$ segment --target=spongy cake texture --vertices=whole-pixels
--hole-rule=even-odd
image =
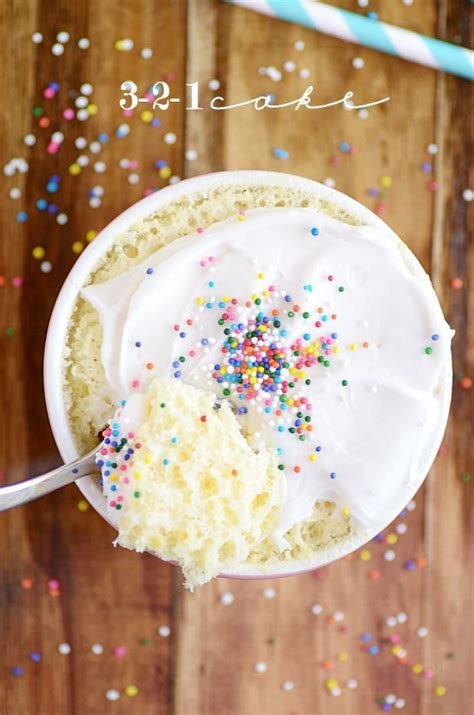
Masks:
[[[111,250],[105,255],[84,285],[101,283],[120,274],[141,262],[158,249],[194,231],[198,225],[204,228],[235,215],[241,210],[270,207],[312,207],[352,225],[360,225],[362,221],[333,204],[318,198],[314,192],[281,185],[250,185],[242,183],[198,191],[179,197],[118,235]],[[115,409],[101,361],[102,330],[98,314],[88,302],[79,296],[72,315],[64,356],[64,396],[72,432],[79,450],[83,453],[91,449],[98,441],[97,435],[111,417]],[[310,519],[290,530],[285,536],[291,547],[280,553],[269,538],[249,546],[248,566],[259,565],[259,570],[271,572],[278,562],[296,560],[304,562],[314,556],[317,551],[342,540],[351,534],[350,518],[341,514],[341,510],[329,502],[322,503],[316,502]]]
[[[258,550],[259,544],[270,535],[278,515],[284,492],[283,475],[278,469],[275,450],[262,449],[257,454],[250,448],[227,401],[217,402],[214,394],[165,378],[156,377],[144,397],[144,419],[133,436],[133,444],[139,443],[140,448],[135,450],[125,480],[118,469],[104,479],[104,489],[109,498],[109,508],[120,506],[118,544],[139,551],[152,550],[164,559],[177,561],[181,567],[188,587],[192,589],[224,571],[231,571],[236,565],[246,561],[252,551]],[[118,485],[123,501],[118,502],[116,497]]]

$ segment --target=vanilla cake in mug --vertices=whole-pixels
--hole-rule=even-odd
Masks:
[[[403,508],[426,475],[442,438],[451,397],[451,333],[427,274],[405,244],[378,217],[340,193],[304,179],[265,172],[228,172],[186,181],[162,191],[159,206],[144,212],[108,241],[99,259],[81,282],[69,320],[62,362],[63,397],[70,429],[79,453],[92,449],[107,424],[97,458],[102,474],[105,516],[118,528],[118,544],[180,563],[190,588],[222,573],[257,575],[294,572],[325,563],[361,544],[384,528]]]

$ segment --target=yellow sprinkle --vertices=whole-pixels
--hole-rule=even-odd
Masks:
[[[87,501],[83,499],[82,499],[77,503],[77,507],[80,512],[85,512],[89,509],[89,505]]]
[[[316,460],[317,457],[316,454],[312,453],[309,458],[311,462],[317,461]]]
[[[412,672],[416,674],[418,674],[422,672],[423,671],[423,667],[421,664],[417,663],[412,666]]]
[[[317,341],[313,343],[313,347],[315,348],[319,348],[320,347],[320,343]]]
[[[348,660],[349,656],[347,652],[342,652],[337,655],[337,659],[341,662],[345,662]]]
[[[269,293],[268,291],[264,290],[263,292],[262,290],[262,294],[264,297],[268,297]]]
[[[445,695],[447,690],[446,687],[442,685],[438,685],[435,689],[435,694],[439,696],[441,696]]]
[[[39,259],[43,258],[45,254],[45,250],[42,246],[37,246],[33,248],[32,253],[32,254],[35,259]]]
[[[123,40],[116,40],[114,44],[115,49],[119,50],[117,51],[122,51],[123,49]]]
[[[304,378],[305,376],[305,372],[303,371],[299,371],[298,373],[298,377],[300,378]]]
[[[332,690],[336,688],[338,688],[339,685],[337,680],[334,678],[330,678],[326,680],[325,684],[328,690]]]
[[[119,480],[119,475],[117,474],[112,474],[114,475],[110,475],[109,480],[113,482],[118,482]]]
[[[333,353],[338,353],[339,351],[339,346],[335,346],[333,349]]]
[[[390,533],[387,537],[387,543],[392,545],[396,543],[397,543],[398,539],[397,535],[393,533]]]
[[[341,509],[341,512],[344,517],[349,516],[350,512],[350,509],[346,507],[345,507]]]
[[[243,221],[245,218],[245,216],[241,214],[239,214],[237,218],[238,218],[239,221]]]
[[[143,110],[140,114],[140,118],[143,122],[148,123],[152,122],[153,117],[153,113],[149,110]]]
[[[146,464],[150,464],[151,463],[151,459],[150,455],[145,455],[144,460],[144,461]]]
[[[360,552],[359,556],[362,561],[367,561],[371,559],[371,553],[369,550],[365,549],[364,549]]]
[[[289,406],[293,406],[294,402],[294,400],[292,399],[288,399],[287,403]]]
[[[223,296],[222,300],[226,302],[230,301],[230,296],[226,295],[224,296]]]
[[[259,279],[263,279],[264,278],[264,274],[262,273],[258,273],[258,277]]]
[[[383,176],[380,181],[381,185],[384,187],[390,187],[392,183],[392,178],[389,176]]]
[[[351,344],[350,345],[350,349],[354,351],[355,350],[357,349],[357,345],[353,343]]]
[[[71,175],[76,175],[80,174],[81,170],[81,166],[79,164],[75,163],[74,163],[70,165],[68,170]]]
[[[89,243],[90,242],[97,236],[97,231],[92,229],[86,232],[86,239]]]
[[[164,167],[160,168],[158,173],[160,178],[164,179],[168,179],[171,175],[171,169],[168,165]]]
[[[133,685],[129,685],[125,687],[124,691],[126,695],[132,697],[137,695],[138,694],[138,690],[137,686]]]
[[[395,655],[399,655],[403,650],[402,646],[400,645],[396,645],[391,648],[391,653]],[[421,670],[423,669],[422,666],[420,666]]]
[[[73,253],[78,254],[79,254],[83,251],[84,247],[84,246],[83,242],[79,241],[75,241],[72,245],[72,249]]]
[[[201,297],[198,297],[196,302],[197,302],[198,305],[203,305],[204,301],[205,300]]]
[[[141,472],[137,471],[136,472],[135,470],[134,477],[136,480],[140,480],[142,475],[141,476]]]
[[[293,368],[290,368],[290,374],[292,374],[292,375],[296,374],[297,370],[295,367],[291,367]]]
[[[98,106],[92,103],[87,106],[87,110],[90,116],[95,115],[98,113]]]

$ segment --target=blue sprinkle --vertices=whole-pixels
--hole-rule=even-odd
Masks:
[[[23,668],[20,666],[15,666],[10,669],[10,671],[11,675],[15,676],[19,676],[23,675]]]
[[[330,474],[330,478],[333,479],[337,478],[336,477],[336,473],[335,472],[331,472]]]
[[[432,340],[435,341],[439,340],[440,336],[437,334],[433,334],[431,337]]]
[[[367,13],[367,18],[374,20],[378,20],[378,13],[374,11],[371,11]]]
[[[186,333],[184,332],[180,332],[179,335],[180,338],[184,338],[186,337]]]
[[[113,492],[117,491],[117,487],[115,484],[111,486],[111,491],[115,491]]]
[[[51,204],[49,204],[47,209],[48,213],[54,214],[58,212],[59,209],[57,205],[53,203]]]
[[[311,234],[314,236],[318,236],[319,234],[319,229],[315,227],[314,226],[311,230]]]
[[[315,449],[316,452],[320,452],[322,449],[322,447],[321,446],[317,446]]]
[[[281,148],[274,148],[272,151],[273,156],[278,159],[284,160],[288,159],[289,155],[288,151],[285,150]]]
[[[46,190],[50,193],[54,193],[58,191],[59,185],[58,183],[53,181],[49,181],[46,186]]]
[[[304,340],[309,341],[311,339],[311,335],[309,333],[305,333],[303,336]]]
[[[280,432],[284,432],[285,429],[283,425],[279,425],[281,426],[278,426],[278,431]]]
[[[136,347],[139,348],[143,345],[142,344],[140,341],[136,341],[135,344]]]
[[[60,88],[60,84],[54,81],[49,83],[49,87],[54,91],[57,92]]]
[[[79,473],[79,469],[78,468],[74,468],[70,471],[74,474],[78,474]]]
[[[28,219],[28,215],[26,211],[19,211],[16,216],[16,220],[20,223],[25,223]]]
[[[47,207],[47,201],[44,199],[38,199],[36,202],[36,207],[41,211],[45,210]]]
[[[367,633],[362,634],[361,639],[363,642],[367,642],[371,641],[373,637],[372,634],[365,632]]]
[[[155,162],[155,167],[159,169],[167,167],[167,163],[165,160],[161,159],[156,161]]]
[[[163,459],[163,465],[166,466],[169,464],[169,460],[167,459]]]
[[[379,651],[379,650],[378,646],[374,644],[375,645],[371,645],[368,649],[368,652],[372,655],[376,655]]]
[[[149,275],[153,274],[153,272],[154,272],[152,267],[150,267],[146,269],[146,274]]]
[[[41,660],[41,654],[38,652],[34,652],[30,653],[30,659],[34,662],[40,662]]]
[[[102,142],[100,143],[104,143],[108,142],[109,138],[108,134],[102,132],[98,134],[98,141]]]
[[[213,281],[209,281],[208,284],[208,286],[212,288],[213,287],[215,286],[215,282]]]
[[[177,438],[175,437],[174,436],[171,440],[172,443],[175,444],[177,443]]]
[[[339,147],[341,152],[344,153],[348,153],[350,150],[350,144],[347,142],[341,142],[340,146]]]

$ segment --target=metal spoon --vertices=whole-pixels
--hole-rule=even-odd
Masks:
[[[10,485],[0,487],[0,512],[29,502],[69,484],[82,477],[100,473],[100,469],[94,460],[98,447],[95,447],[92,451],[72,463],[63,465],[42,475]]]

